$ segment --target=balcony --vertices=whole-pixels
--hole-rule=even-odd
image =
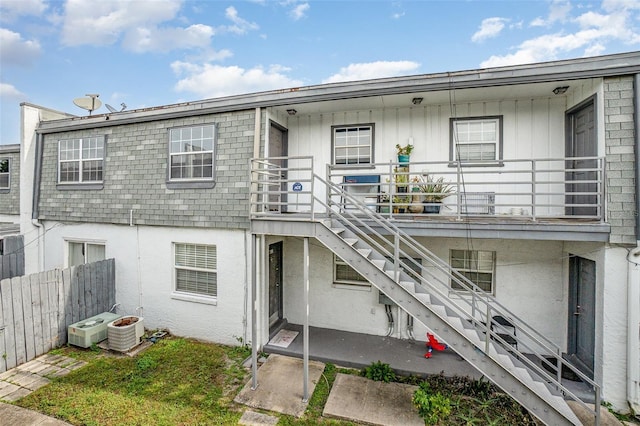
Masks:
[[[452,237],[467,235],[484,238],[516,238],[583,241],[607,241],[610,228],[605,222],[604,195],[604,158],[595,157],[508,160],[475,163],[471,166],[449,161],[443,162],[378,163],[356,168],[327,165],[322,178],[311,157],[289,157],[285,158],[255,160],[253,171],[259,173],[253,182],[261,188],[254,198],[253,219],[286,212],[292,218],[307,214],[318,216],[332,209],[348,212],[358,210],[348,198],[340,195],[342,191],[351,194],[371,211],[395,222],[413,235]],[[341,191],[330,190],[331,184],[337,185]]]

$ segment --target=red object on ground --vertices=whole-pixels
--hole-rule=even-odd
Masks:
[[[428,348],[427,354],[426,352],[424,356],[427,359],[432,357],[432,353],[434,349],[438,351],[442,351],[448,348],[449,347],[445,344],[441,343],[437,340],[433,334],[429,333],[427,333],[428,341],[426,345]]]

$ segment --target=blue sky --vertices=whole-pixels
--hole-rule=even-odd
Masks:
[[[0,144],[19,143],[19,104],[24,101],[78,115],[87,115],[71,101],[88,93],[99,93],[101,101],[120,109],[123,102],[131,109],[258,91],[349,80],[472,69],[598,55],[640,50],[640,0],[562,0],[338,1],[260,0],[248,1],[144,0],[0,0]],[[94,113],[108,112],[104,105]]]

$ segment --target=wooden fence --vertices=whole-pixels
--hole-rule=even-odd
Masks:
[[[2,256],[0,254],[0,280],[17,276],[24,275],[24,240],[22,235],[15,236],[10,236],[4,237],[2,242],[3,246]]]
[[[62,270],[58,269],[0,281],[0,360],[0,372],[15,367],[66,343],[68,326],[72,324],[111,309],[115,303],[115,263],[114,258],[102,261],[78,266]]]

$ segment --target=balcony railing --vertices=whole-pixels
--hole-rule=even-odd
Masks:
[[[345,190],[356,195],[367,205],[379,213],[400,219],[407,215],[431,217],[435,214],[455,217],[459,219],[470,216],[517,217],[535,220],[543,218],[603,220],[604,180],[604,159],[597,157],[514,160],[502,160],[498,162],[477,162],[470,166],[455,162],[424,162],[372,164],[368,170],[327,166],[327,176],[333,182],[342,185]],[[348,209],[348,204],[342,207]]]
[[[591,221],[604,221],[604,159],[597,157],[505,160],[499,162],[475,163],[472,167],[453,162],[378,163],[366,168],[326,166],[325,179],[340,186],[374,211],[395,220],[463,218],[503,218],[537,220],[542,219],[567,219]],[[252,213],[259,215],[281,212],[296,213],[322,213],[322,207],[312,199],[326,199],[326,188],[322,185],[314,185],[314,175],[322,175],[322,169],[317,170],[311,157],[277,157],[252,160],[252,191],[254,195]],[[334,195],[325,203],[333,208],[348,210],[353,208],[347,198]]]

